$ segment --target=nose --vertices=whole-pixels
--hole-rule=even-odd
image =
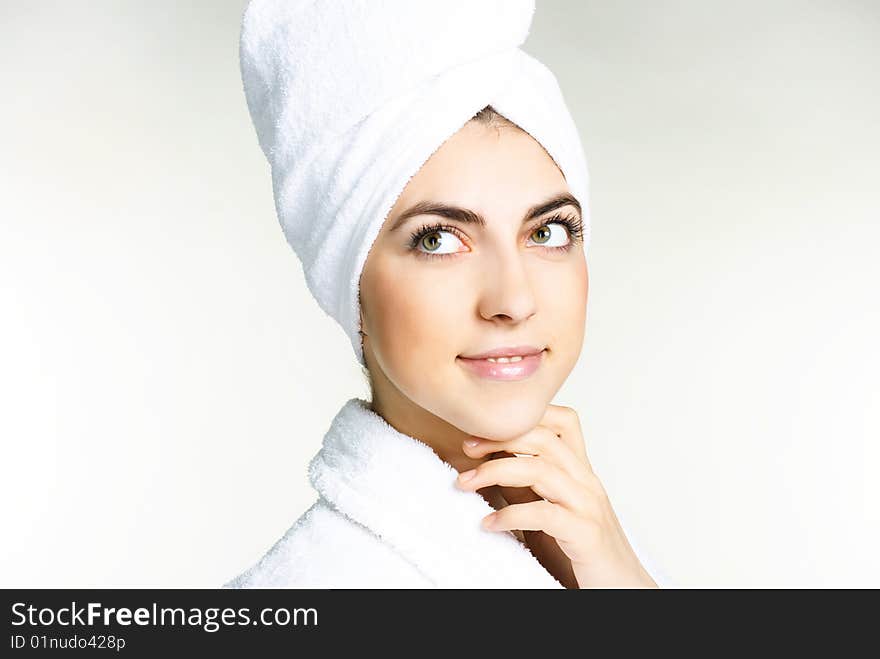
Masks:
[[[519,253],[503,254],[489,264],[482,278],[481,295],[479,299],[479,313],[484,319],[511,324],[516,324],[532,318],[538,309],[531,279],[524,260]]]

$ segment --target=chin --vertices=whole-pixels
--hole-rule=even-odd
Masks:
[[[473,398],[456,411],[460,421],[456,425],[463,431],[480,437],[502,441],[510,440],[523,434],[534,428],[544,415],[549,400],[532,392],[523,391],[523,395],[483,396]]]

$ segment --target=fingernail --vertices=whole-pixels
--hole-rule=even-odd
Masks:
[[[475,439],[467,439],[463,441],[465,445],[472,448],[477,446],[480,442],[479,440]]]
[[[471,479],[475,475],[476,471],[474,468],[470,470],[466,471],[459,474],[459,480],[463,482]]]

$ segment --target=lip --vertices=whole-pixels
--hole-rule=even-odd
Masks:
[[[524,355],[521,361],[505,363],[490,362],[485,358],[474,359],[459,356],[457,360],[469,371],[482,378],[500,381],[516,381],[526,379],[536,372],[543,362],[545,349],[538,352]]]
[[[522,356],[524,357],[541,353],[546,347],[537,347],[529,345],[521,345],[519,346],[512,346],[496,348],[485,352],[473,355],[459,355],[463,359],[467,359],[476,360],[481,359],[503,357]]]

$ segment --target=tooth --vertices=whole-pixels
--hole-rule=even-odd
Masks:
[[[511,357],[509,361],[512,362],[517,362],[522,360],[524,358],[521,356],[513,356],[515,357]]]

